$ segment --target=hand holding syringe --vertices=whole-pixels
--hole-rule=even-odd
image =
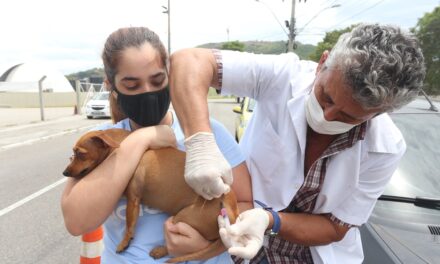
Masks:
[[[227,232],[230,228],[231,224],[228,216],[226,208],[225,208],[222,203],[222,207],[220,212],[219,221],[218,220],[220,229],[219,231],[223,242],[227,248],[239,246],[245,246],[237,242],[234,238],[227,234]],[[244,264],[249,264],[249,260],[248,259],[244,259]]]

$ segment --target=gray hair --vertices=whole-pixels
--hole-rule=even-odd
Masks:
[[[391,111],[399,108],[416,98],[421,88],[425,74],[424,58],[417,39],[413,35],[403,31],[398,26],[387,26],[375,24],[361,24],[354,28],[351,32],[341,35],[325,63],[324,67],[335,67],[341,70],[347,85],[353,89],[353,99],[359,103],[364,109],[380,108],[384,111]]]

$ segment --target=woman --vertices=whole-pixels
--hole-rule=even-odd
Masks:
[[[115,253],[117,245],[122,239],[125,223],[126,200],[121,196],[142,155],[147,149],[177,145],[179,149],[184,150],[184,136],[176,116],[169,109],[170,100],[168,84],[167,55],[163,45],[155,33],[144,27],[120,28],[107,38],[102,56],[106,77],[106,86],[112,92],[110,96],[113,124],[100,126],[95,129],[120,128],[133,131],[122,143],[120,147],[99,166],[85,177],[79,180],[69,179],[62,197],[62,208],[66,226],[71,234],[79,235],[92,230],[104,223],[105,232],[104,241],[105,249],[102,255],[102,263],[161,263],[170,257],[154,260],[147,254],[154,246],[166,244],[170,254],[176,256],[197,251],[206,247],[210,242],[206,240],[196,231],[184,223],[173,225],[168,215],[142,205],[136,228],[135,236],[126,250],[120,254]],[[238,201],[243,201],[247,208],[251,202],[250,178],[244,160],[233,138],[221,124],[212,120],[211,125],[215,133],[215,139],[233,169],[234,181],[233,187],[239,185],[241,190],[237,197]],[[230,255],[225,253],[207,261],[206,263],[231,263]],[[243,186],[249,186],[248,191],[243,191]]]

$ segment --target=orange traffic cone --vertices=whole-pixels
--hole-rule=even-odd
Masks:
[[[82,241],[80,257],[80,264],[101,264],[101,255],[103,248],[103,227],[101,226],[97,228],[97,229],[82,236]]]

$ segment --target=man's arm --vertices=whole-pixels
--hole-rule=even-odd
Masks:
[[[330,218],[325,215],[320,215],[300,213],[279,213],[281,220],[281,228],[279,234],[280,237],[291,242],[307,246],[316,246],[323,245],[342,240],[349,229],[349,227],[340,225],[330,220]],[[273,221],[271,218],[269,226],[271,226]]]
[[[170,87],[172,102],[182,128],[186,138],[185,143],[186,152],[185,175],[185,179],[189,186],[193,188],[195,192],[208,200],[219,197],[223,194],[229,192],[233,180],[232,175],[231,168],[219,149],[216,142],[210,126],[207,99],[208,90],[210,86],[218,87],[216,60],[211,50],[197,49],[189,49],[177,52],[171,57],[170,64]]]
[[[251,259],[256,255],[263,244],[265,230],[273,228],[273,219],[272,214],[260,208],[256,208],[241,213],[236,223],[232,225],[228,228],[220,215],[218,218],[220,230],[219,231],[222,240],[228,249],[228,252],[232,255],[247,259]],[[307,246],[312,246],[325,245],[342,239],[350,227],[341,226],[333,222],[325,215],[318,215],[298,213],[279,213],[281,221],[281,228],[278,234],[282,238],[291,242]]]
[[[207,98],[209,87],[219,88],[218,85],[217,66],[215,58],[211,50],[207,49],[197,49],[187,49],[175,52],[170,58],[170,88],[172,103],[181,125],[186,138],[198,132],[211,132],[208,109]]]

